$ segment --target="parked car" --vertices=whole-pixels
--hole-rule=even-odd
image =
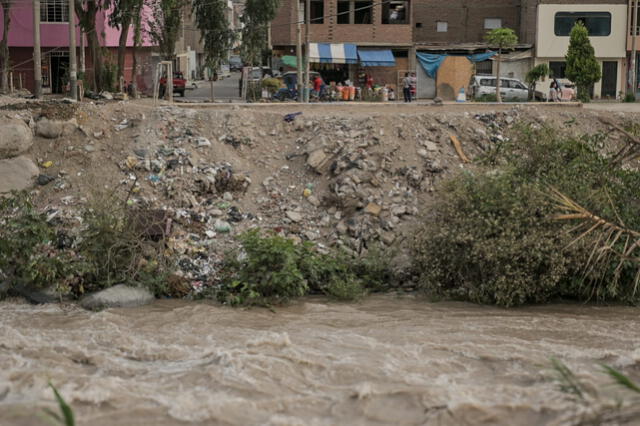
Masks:
[[[518,79],[500,77],[501,84],[500,93],[503,101],[527,102],[529,96],[529,91],[527,86]],[[496,97],[496,77],[489,75],[475,75],[471,80],[469,89],[470,95],[473,99],[480,100],[487,97]]]
[[[229,58],[229,62],[230,70],[233,71],[241,71],[243,67],[243,63],[239,55],[234,55]]]
[[[219,79],[222,79],[230,77],[231,75],[230,65],[228,64],[221,64],[218,70],[218,75]]]
[[[567,79],[557,79],[561,89],[560,92],[561,94],[560,101],[572,101],[576,99],[577,95],[577,91],[576,87],[574,83]],[[549,97],[549,89],[552,79],[549,79],[543,83],[545,84],[539,84],[538,87],[543,87],[547,90],[536,90],[535,95],[536,99],[542,101],[547,101]]]
[[[173,93],[177,93],[184,98],[185,94],[187,81],[183,76],[182,72],[173,72]],[[167,81],[166,77],[162,77],[160,81],[159,94],[160,98],[164,97],[166,90]]]

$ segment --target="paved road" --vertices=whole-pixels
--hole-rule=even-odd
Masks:
[[[240,75],[240,72],[235,72],[229,77],[214,83],[214,96],[217,101],[223,100],[227,101],[231,100],[236,101],[240,100],[238,88]],[[210,82],[202,81],[198,83],[199,87],[196,89],[186,91],[185,101],[194,101],[205,102],[210,101],[211,95]],[[177,100],[182,99],[178,97]]]

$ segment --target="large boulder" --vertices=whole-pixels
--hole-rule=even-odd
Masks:
[[[14,190],[19,191],[31,188],[34,183],[34,179],[38,176],[39,172],[38,167],[34,164],[32,160],[24,156],[20,156],[13,158],[0,160],[0,195],[7,194]]]
[[[24,122],[16,120],[12,120],[10,121],[4,121],[0,122],[0,159],[15,157],[27,151],[33,145],[33,135],[31,130]]]
[[[36,122],[36,135],[50,139],[55,139],[62,136],[67,136],[73,133],[73,131],[78,127],[76,119],[72,119],[67,121],[50,120],[44,117]]]
[[[90,310],[97,310],[109,308],[134,307],[145,305],[150,303],[156,298],[147,289],[135,287],[131,287],[126,285],[120,284],[92,294],[83,297],[80,301],[80,305],[84,308]]]
[[[24,297],[29,302],[33,304],[40,304],[55,303],[60,301],[61,297],[57,290],[55,285],[45,288],[38,288],[31,286],[16,285],[11,288],[10,291]]]

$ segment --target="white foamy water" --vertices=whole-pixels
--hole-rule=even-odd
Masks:
[[[610,380],[599,372],[598,362],[612,365],[640,380],[640,322],[637,308],[561,305],[508,310],[457,303],[429,303],[408,297],[374,296],[359,304],[337,304],[314,298],[272,311],[261,309],[231,309],[212,304],[165,300],[143,308],[111,310],[98,313],[56,306],[33,306],[14,301],[0,303],[0,425],[46,425],[37,415],[44,407],[53,407],[53,396],[46,382],[53,382],[75,409],[79,425],[503,425],[571,424],[582,409],[551,381],[550,356],[563,360],[588,386],[601,386]]]

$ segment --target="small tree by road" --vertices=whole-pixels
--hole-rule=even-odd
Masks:
[[[518,38],[513,29],[505,28],[497,28],[488,32],[485,38],[486,41],[489,46],[498,50],[496,64],[497,62],[496,77],[496,98],[497,102],[502,102],[500,91],[500,86],[501,84],[500,79],[501,57],[503,50],[513,49],[518,44]]]
[[[550,70],[547,64],[543,63],[536,66],[531,69],[525,76],[525,80],[529,87],[529,99],[532,100],[535,96],[535,92],[537,83],[545,78],[550,75]]]
[[[587,29],[582,22],[577,21],[570,33],[570,42],[566,57],[566,69],[565,73],[566,77],[575,83],[578,91],[577,95],[579,100],[583,102],[589,102],[591,89],[594,83],[600,80],[602,76],[601,68],[595,57],[595,52],[593,47],[590,42]]]

